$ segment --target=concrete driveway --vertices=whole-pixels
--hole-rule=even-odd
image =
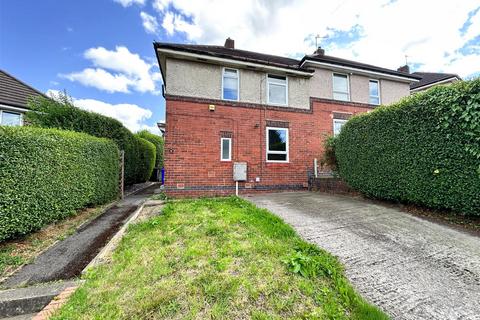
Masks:
[[[361,199],[307,192],[297,192],[247,196],[244,198],[276,214],[294,227],[301,236],[327,250],[338,257],[346,267],[346,275],[362,295],[385,311],[394,319],[480,319],[480,238],[457,230],[412,216],[396,209],[370,203]]]

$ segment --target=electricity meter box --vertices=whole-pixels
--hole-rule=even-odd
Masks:
[[[235,162],[233,168],[233,177],[234,181],[246,181],[247,179],[247,163],[245,162]]]

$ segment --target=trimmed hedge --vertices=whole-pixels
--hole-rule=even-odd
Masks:
[[[120,122],[115,119],[92,112],[86,111],[75,107],[70,99],[65,93],[61,93],[54,99],[49,99],[41,97],[30,101],[29,105],[32,111],[26,113],[26,117],[28,122],[35,126],[46,128],[54,128],[87,133],[94,136],[106,138],[114,140],[120,149],[125,151],[125,184],[130,184],[147,181],[149,177],[146,179],[142,179],[147,175],[147,171],[139,174],[137,165],[139,160],[146,156],[138,154],[139,150],[144,150],[132,133]]]
[[[119,151],[114,141],[93,137],[87,134],[51,129],[45,129],[29,127],[0,127],[0,241],[33,231],[51,222],[74,214],[76,210],[89,205],[103,204],[117,197],[118,193],[119,161]]]
[[[148,181],[152,174],[155,165],[156,157],[156,148],[154,144],[136,135],[134,137],[136,148],[136,181]]]
[[[466,82],[459,82],[450,86],[437,86],[423,93],[418,93],[390,106],[377,108],[372,112],[354,117],[346,123],[335,142],[335,151],[340,176],[352,187],[372,197],[417,204],[435,208],[449,209],[471,215],[480,215],[480,79]]]
[[[137,135],[142,138],[149,141],[155,145],[156,149],[156,156],[155,167],[158,168],[162,168],[163,166],[163,157],[164,141],[163,137],[154,134],[146,130],[142,130],[142,131],[137,132]]]

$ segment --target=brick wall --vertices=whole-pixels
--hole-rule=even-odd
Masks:
[[[310,184],[309,186],[312,191],[317,191],[336,194],[359,194],[355,190],[351,188],[344,182],[340,178],[332,177],[321,177],[315,178],[310,179]]]
[[[309,110],[240,103],[172,96],[166,96],[165,172],[165,188],[169,196],[229,195],[235,193],[235,183],[232,179],[233,161],[244,161],[248,163],[247,175],[248,181],[239,183],[241,193],[261,192],[277,190],[296,190],[308,187],[308,173],[313,171],[313,158],[321,158],[323,146],[323,136],[333,133],[333,112],[357,114],[371,110],[371,106],[357,103],[343,103],[319,99],[311,99]],[[266,121],[279,121],[288,123],[289,131],[289,163],[266,163]],[[232,162],[220,162],[220,138],[230,132],[232,136]],[[209,111],[209,104],[215,104],[215,111]],[[256,181],[257,176],[261,181]]]

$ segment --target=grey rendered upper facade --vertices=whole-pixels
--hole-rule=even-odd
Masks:
[[[323,55],[323,50],[318,50],[314,55],[306,56],[301,60],[297,60],[260,54],[236,49],[229,47],[161,44],[156,42],[155,46],[164,81],[164,91],[165,95],[221,100],[232,100],[224,98],[224,84],[226,73],[232,73],[236,76],[238,92],[233,100],[242,103],[247,103],[306,109],[310,109],[310,98],[316,98],[374,105],[393,103],[410,94],[410,84],[419,80],[419,76]],[[269,93],[270,82],[277,77],[286,85],[286,103],[271,102]]]

